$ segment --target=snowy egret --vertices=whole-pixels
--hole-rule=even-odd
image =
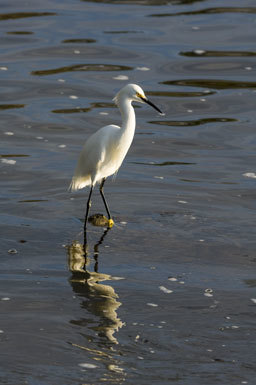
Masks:
[[[122,126],[112,125],[104,126],[89,137],[85,143],[79,158],[70,186],[72,192],[90,185],[89,196],[87,202],[84,226],[84,230],[86,235],[86,229],[89,212],[91,205],[91,200],[93,189],[98,181],[100,184],[100,192],[108,217],[108,226],[112,227],[114,223],[106,200],[104,195],[103,188],[105,181],[107,177],[116,173],[120,167],[131,145],[134,135],[136,122],[135,121],[135,113],[132,104],[133,101],[148,104],[154,108],[161,114],[163,112],[150,101],[149,101],[141,87],[135,84],[128,84],[119,91],[113,99],[120,111],[122,118]]]

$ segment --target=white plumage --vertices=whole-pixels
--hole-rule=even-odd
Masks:
[[[135,101],[148,104],[155,108],[158,112],[162,113],[154,104],[147,99],[142,88],[135,84],[128,84],[120,90],[113,100],[114,100],[121,113],[122,119],[122,126],[112,125],[104,126],[89,137],[85,143],[80,155],[70,186],[70,190],[74,191],[83,188],[87,186],[91,186],[91,190],[89,196],[85,220],[85,229],[91,203],[91,196],[93,188],[97,182],[101,182],[100,191],[112,226],[113,222],[103,194],[103,185],[107,177],[117,172],[121,165],[129,149],[133,139],[135,130],[135,113],[131,103]]]

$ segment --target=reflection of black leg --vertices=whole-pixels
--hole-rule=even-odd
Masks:
[[[99,252],[98,248],[103,242],[105,237],[110,229],[111,228],[107,228],[102,235],[100,239],[94,246],[94,256],[95,262],[94,271],[97,272],[98,272],[98,258]]]
[[[109,208],[104,195],[103,188],[106,178],[103,178],[101,183],[100,186],[100,193],[104,203],[108,216],[108,219],[111,219],[111,215],[109,209]]]
[[[93,189],[93,185],[92,185],[90,190],[89,197],[88,196],[86,211],[84,223],[84,247],[86,250],[87,238],[87,225],[88,217],[91,205],[91,197]]]

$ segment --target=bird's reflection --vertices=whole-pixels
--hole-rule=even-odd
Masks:
[[[93,271],[89,270],[91,259],[88,255],[88,244],[83,245],[77,241],[73,241],[71,245],[68,246],[69,268],[72,274],[70,281],[73,291],[80,297],[82,297],[81,307],[87,310],[87,312],[92,314],[98,318],[97,325],[89,328],[97,332],[100,337],[105,339],[109,342],[118,344],[118,339],[113,335],[123,326],[123,322],[118,318],[117,311],[121,304],[117,299],[118,297],[114,289],[111,285],[103,284],[100,282],[114,280],[110,275],[98,272],[99,266],[98,255],[99,257],[99,246],[101,245],[109,230],[109,228],[104,231],[104,232],[97,243],[94,246],[94,250],[93,254],[94,264]],[[82,325],[89,324],[85,317],[84,319],[70,321],[74,324]]]

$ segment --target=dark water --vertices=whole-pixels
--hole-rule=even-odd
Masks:
[[[1,213],[0,383],[13,385],[126,384],[238,385],[255,383],[255,346],[256,260],[255,249],[256,169],[255,162],[256,48],[255,43],[256,5],[254,0],[234,1],[85,1],[73,0],[31,1],[1,1],[0,27]],[[128,82],[139,83],[150,97],[167,114],[161,118],[147,106],[138,106],[136,135],[128,155],[114,183],[109,179],[105,189],[116,224],[107,234],[103,228],[89,226],[90,255],[85,262],[81,248],[83,219],[88,190],[70,194],[67,190],[82,143],[88,135],[103,125],[120,122],[120,116],[112,101],[114,94]],[[92,211],[105,213],[99,195],[95,194]]]

